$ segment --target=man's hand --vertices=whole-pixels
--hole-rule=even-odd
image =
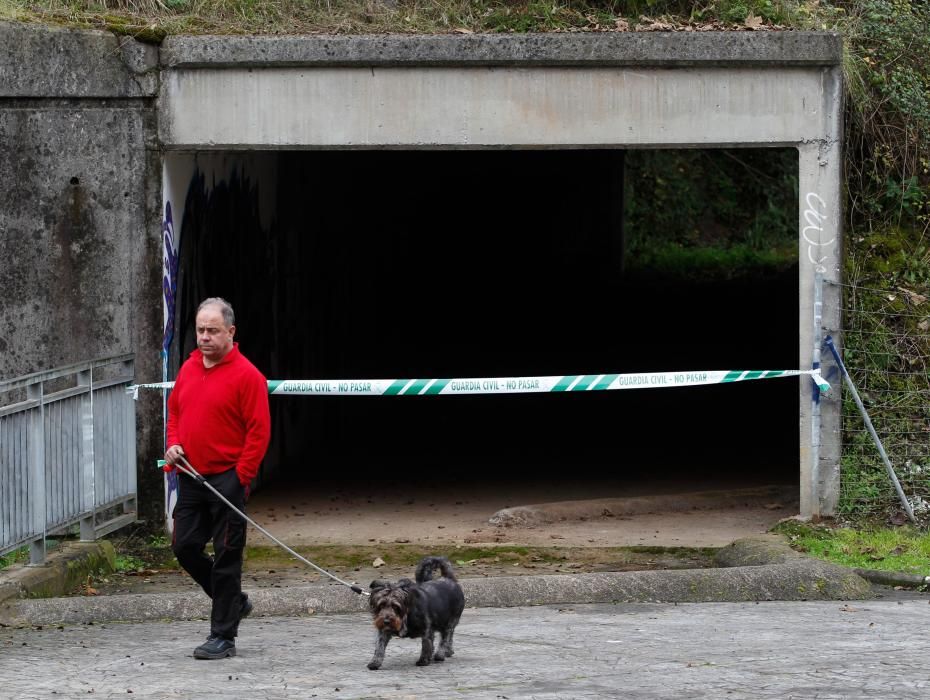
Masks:
[[[170,465],[174,466],[179,462],[179,458],[185,455],[184,448],[180,445],[172,445],[167,450],[165,454],[165,461]]]
[[[248,502],[250,496],[251,488],[251,480],[243,483],[240,477],[239,481],[243,489],[243,502]],[[238,467],[237,469],[237,478],[238,476]]]

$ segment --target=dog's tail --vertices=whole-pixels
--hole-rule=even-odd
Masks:
[[[442,577],[455,581],[457,580],[449,560],[444,557],[433,556],[424,558],[417,566],[415,574],[415,579],[418,584],[432,580],[434,571],[439,570]]]

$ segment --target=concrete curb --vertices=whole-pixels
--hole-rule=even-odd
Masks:
[[[108,541],[103,540],[95,542],[79,542],[66,544],[61,552],[49,556],[45,564],[37,566],[16,566],[0,572],[0,623],[3,608],[24,597],[44,598],[63,595],[72,590],[89,574],[101,570],[110,571],[114,570],[116,554],[112,544]]]
[[[773,535],[739,541],[725,549],[721,562],[757,562],[714,569],[577,574],[464,579],[462,583],[468,607],[501,607],[561,604],[649,602],[721,602],[767,600],[849,600],[873,597],[869,583],[848,569],[798,555]],[[3,623],[16,626],[199,619],[209,617],[208,599],[199,592],[19,600],[7,606]],[[368,599],[337,585],[312,585],[285,589],[264,589],[251,592],[256,616],[294,616],[365,611]],[[774,561],[761,563],[767,552]]]
[[[785,564],[801,562],[821,562],[794,550],[789,546],[785,537],[777,534],[764,534],[740,539],[718,550],[714,557],[714,563],[719,567],[746,567]],[[843,571],[848,570],[838,566]]]
[[[930,576],[923,576],[916,574],[910,574],[902,572],[855,568],[853,571],[859,576],[872,583],[891,586],[898,586],[908,588],[917,588],[930,585]]]

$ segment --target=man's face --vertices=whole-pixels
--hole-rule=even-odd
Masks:
[[[196,322],[197,346],[208,361],[216,362],[220,360],[232,349],[235,326],[226,326],[220,308],[214,305],[204,307],[197,315]]]

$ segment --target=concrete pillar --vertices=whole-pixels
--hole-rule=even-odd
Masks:
[[[842,125],[842,86],[840,69],[832,68],[822,70],[822,117],[825,134],[823,139],[802,142],[799,146],[799,325],[800,329],[799,368],[811,368],[818,340],[814,326],[814,286],[818,272],[823,280],[823,299],[820,336],[831,335],[841,348],[841,288],[838,284],[842,279],[842,155],[841,151]],[[832,386],[827,396],[820,396],[812,381],[802,380],[800,389],[800,515],[812,518],[834,514],[838,499],[840,486],[841,418],[841,380],[828,354],[822,357],[822,373]],[[819,412],[819,444],[812,431],[816,425]]]

